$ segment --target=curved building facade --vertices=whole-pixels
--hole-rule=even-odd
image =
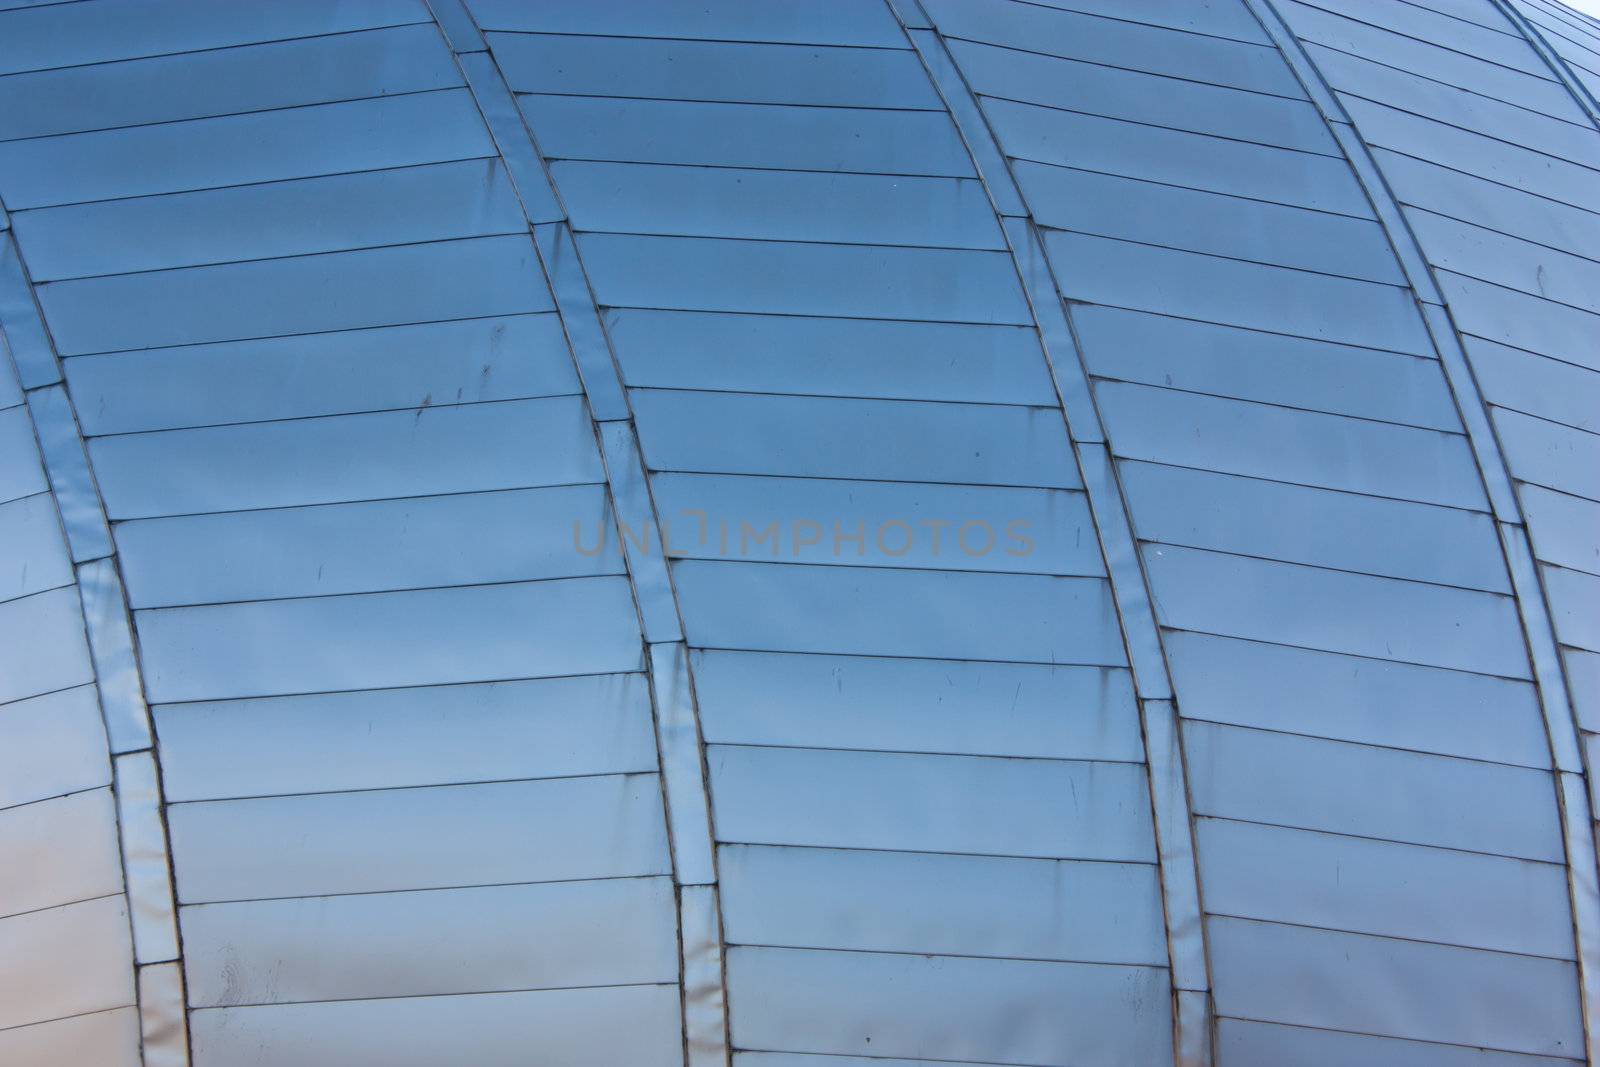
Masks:
[[[0,0],[0,844],[0,1063],[22,1067],[915,1067],[1541,1067],[1594,1062],[1600,1011],[1600,910],[1594,838],[1600,725],[1600,23],[1545,0],[281,0]]]

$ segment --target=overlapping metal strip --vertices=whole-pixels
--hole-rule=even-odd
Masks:
[[[19,379],[0,388],[0,547],[6,551],[0,689],[0,1061],[138,1064],[260,1067],[346,1063],[849,1067],[856,1064],[1555,1064],[1582,1059],[1596,883],[1582,748],[1596,748],[1595,323],[1596,24],[1544,0],[1239,0],[609,1],[399,0],[223,6],[195,0],[0,1],[0,318]]]

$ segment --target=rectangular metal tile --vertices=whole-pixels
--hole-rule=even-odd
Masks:
[[[1118,5],[1109,18],[1005,0],[924,0],[924,6],[939,29],[946,35],[1184,79],[1298,98],[1302,95],[1287,66],[1272,48],[1135,22],[1150,5]],[[1247,22],[1242,11],[1233,13],[1234,23]]]
[[[1092,172],[1018,161],[1014,169],[1040,224],[1049,227],[1262,263],[1394,284],[1405,283],[1381,226],[1371,221]]]
[[[139,966],[137,974],[141,1043],[145,1067],[190,1067],[188,1021],[184,1003],[184,977],[181,964],[175,961]]]
[[[75,1016],[0,1031],[0,1058],[13,1063],[92,1063],[102,1067],[145,1067],[140,1052],[140,1031],[137,1010],[131,1006]]]
[[[864,49],[856,47],[797,46],[786,43],[742,43],[725,40],[673,40],[650,36],[589,36],[561,32],[552,34],[490,33],[487,38],[513,92],[576,96],[604,96],[746,103],[943,110],[915,54],[900,50]],[[838,25],[821,23],[814,14],[809,26]],[[673,23],[682,25],[683,11]]]
[[[410,592],[327,597],[139,611],[137,618],[147,691],[154,702],[201,700],[638,670],[641,665],[638,624],[625,578],[601,577]]]
[[[1399,201],[1453,217],[1478,220],[1499,231],[1571,252],[1580,253],[1600,236],[1600,216],[1425,160],[1377,148],[1370,151]]]
[[[1534,551],[1541,561],[1600,575],[1600,545],[1595,531],[1600,531],[1600,503],[1550,491],[1534,485],[1520,486],[1519,499],[1527,518],[1527,527]]]
[[[168,811],[180,899],[184,904],[313,895],[666,874],[670,869],[657,777],[637,774],[447,787],[367,791],[173,805]]]
[[[1550,773],[1537,770],[1187,721],[1183,728],[1195,814],[1559,863],[1564,855]]]
[[[0,144],[0,187],[11,210],[421,164],[490,156],[494,150],[470,95],[464,88],[370,99]]]
[[[619,309],[607,309],[604,317],[623,375],[630,386],[1020,404],[1051,407],[1057,400],[1032,326],[967,324]],[[856,356],[865,350],[873,354],[869,361]]]
[[[717,879],[704,757],[687,648],[681,640],[649,644],[649,671],[669,835],[672,849],[674,881],[680,886],[715,886]]]
[[[1372,218],[1371,209],[1345,160],[992,98],[983,100],[984,110],[1007,154],[1016,158],[1100,172],[1362,218]]]
[[[669,982],[677,978],[676,907],[669,878],[624,878],[616,879],[200,905],[182,910],[189,1004],[201,1007]]]
[[[1005,247],[990,204],[978,180],[856,174],[831,174],[557,160],[550,168],[577,230],[642,234],[990,249]]]
[[[1600,371],[1600,358],[1591,341],[1600,325],[1600,315],[1442,271],[1438,279],[1457,324],[1462,332]]]
[[[1403,151],[1519,189],[1592,211],[1600,207],[1600,193],[1594,192],[1596,170],[1380,104],[1346,96],[1344,106],[1370,144]]]
[[[1044,241],[1065,295],[1070,299],[1400,352],[1429,355],[1434,352],[1409,289],[1083,235],[1049,231]]]
[[[0,411],[0,500],[9,501],[47,492],[49,488],[44,471],[28,405],[20,404]]]
[[[1526,650],[1520,641],[1521,619],[1511,596],[1363,575],[1170,546],[1145,545],[1142,554],[1156,600],[1158,619],[1167,627],[1518,678],[1530,677]]]
[[[551,312],[358,330],[80,357],[69,361],[66,371],[85,434],[98,435],[403,408],[417,408],[579,393],[580,387],[558,319]]]
[[[44,209],[18,214],[14,227],[29,259],[30,274],[36,283],[59,279],[143,271],[521,232],[527,225],[500,160],[483,159]]]
[[[665,542],[671,556],[689,558],[783,559],[830,565],[997,571],[1097,576],[1106,572],[1084,494],[1055,490],[667,473],[652,479],[657,510],[668,531]],[[885,530],[884,545],[877,543],[879,530]]]
[[[121,852],[133,937],[135,961],[142,966],[176,960],[180,957],[176,911],[159,768],[153,751],[147,750],[119,755],[114,760],[117,823],[121,833]]]
[[[89,654],[78,590],[69,586],[0,604],[0,704],[91,683],[95,677]]]
[[[0,504],[0,545],[4,551],[0,568],[0,601],[28,595],[71,583],[74,578],[54,500],[50,493],[37,493]]]
[[[1464,348],[1485,402],[1583,429],[1590,433],[1600,433],[1600,372],[1481,339],[1469,337],[1464,340]]]
[[[265,40],[316,36],[427,20],[426,8],[417,0],[363,0],[331,7],[313,0],[287,0],[249,20],[202,0],[159,0],[136,11],[113,6],[104,10],[54,6],[32,11],[15,11],[0,17],[0,30],[8,44],[0,53],[0,72],[95,63],[114,59],[234,46]]]
[[[119,524],[117,534],[123,572],[135,608],[480,584],[625,573],[616,537],[591,548],[594,531],[611,522],[604,486],[593,485],[455,495],[134,521]]]
[[[331,791],[640,772],[655,770],[656,758],[648,690],[641,674],[608,675],[156,706],[154,712],[161,743],[165,793],[169,802]]]
[[[976,93],[1151,125],[1330,155],[1338,148],[1311,102],[1239,90],[1223,84],[1188,81],[1139,71],[955,39],[949,47]],[[1175,58],[1172,52],[1151,55],[1147,52],[1129,58],[1133,64],[1161,63]]]
[[[1600,652],[1600,610],[1600,576],[1561,568],[1545,566],[1540,569],[1556,635],[1563,644]]]
[[[1165,966],[1167,954],[1156,869],[1149,865],[844,850],[726,845],[719,852],[727,940],[733,944],[1136,964]],[[1008,902],[1002,910],[993,906],[998,896]]]
[[[599,483],[603,478],[587,414],[579,397],[558,398],[366,414],[107,437],[91,441],[90,450],[110,517],[119,519],[559,485]]]
[[[730,998],[746,1007],[731,1014],[735,1047],[778,1048],[846,1055],[959,1057],[963,1060],[1018,1063],[1157,1063],[1170,1055],[1170,997],[1165,970],[1155,968],[738,947],[728,951]],[[830,1019],[830,1026],[818,1028],[817,1019]]]
[[[377,29],[13,75],[0,82],[0,138],[47,136],[125,126],[190,119],[460,86],[462,80],[439,36],[430,24]],[[238,28],[245,20],[234,18],[229,23]]]
[[[597,234],[586,234],[578,242],[599,304],[611,306],[1028,325],[1032,322],[1008,254],[996,251],[835,245]]]
[[[54,283],[38,287],[41,301],[62,355],[243,339],[356,328],[547,311],[555,306],[540,274],[533,246],[526,236],[499,236]]]
[[[1335,1067],[1351,1063],[1383,1063],[1392,1067],[1571,1067],[1577,1060],[1529,1056],[1474,1048],[1402,1040],[1312,1028],[1223,1018],[1218,1024],[1218,1048],[1226,1057],[1226,1062],[1244,1067],[1270,1067],[1291,1062],[1299,1067]]]
[[[529,95],[518,100],[546,158],[558,158],[850,172],[972,177],[973,165],[951,120],[942,112],[708,102],[695,102]]]
[[[673,567],[690,645],[698,647],[1119,666],[1127,662],[1110,592],[1104,579],[844,568],[714,561],[680,561]],[[780,615],[769,610],[774,602],[787,605]]]
[[[1168,632],[1162,640],[1188,718],[1533,767],[1549,768],[1550,752],[1536,690],[1530,682],[1192,633]]]
[[[889,9],[842,0],[821,0],[811,9],[800,11],[782,0],[703,0],[693,3],[661,3],[656,0],[603,0],[578,7],[552,6],[530,7],[514,0],[467,0],[469,8],[484,29],[645,37],[678,37],[723,40],[779,41],[803,44],[832,44],[877,47],[904,47],[903,39]]]
[[[248,1055],[255,1067],[301,1067],[310,1062],[350,1062],[374,1056],[390,1067],[432,1067],[462,1054],[462,1034],[470,1034],[475,1067],[523,1067],[532,1048],[538,1048],[542,1067],[681,1067],[680,993],[675,985],[640,986],[409,998],[200,1010],[190,1017],[197,1067],[220,1067]]]
[[[88,684],[14,702],[0,709],[0,809],[109,784],[112,777],[96,689]]]
[[[0,1033],[8,1028],[85,1013],[105,1011],[134,1003],[134,980],[125,904],[121,894],[0,919],[0,959],[31,961],[29,966],[10,966],[0,972]]]
[[[1492,519],[1481,513],[1138,462],[1124,462],[1120,468],[1121,481],[1140,537],[1148,541],[1504,593],[1512,592]]]
[[[1095,391],[1116,452],[1122,457],[1475,510],[1487,510],[1482,485],[1465,436],[1122,383],[1101,382]]]
[[[0,870],[0,918],[121,893],[123,888],[117,829],[117,813],[110,788],[102,788],[0,810],[0,848],[7,857],[5,868]],[[37,961],[13,960],[14,969],[25,972],[39,965]]]
[[[1144,754],[1129,676],[1124,669],[831,656],[706,651],[694,653],[693,670],[705,740],[715,743],[1142,762]]]
[[[1562,1056],[1582,1049],[1583,1041],[1577,998],[1571,995],[1576,982],[1575,967],[1566,962],[1328,931],[1215,918],[1209,923],[1218,1012],[1272,1022],[1298,1023],[1325,1028]]]
[[[1214,914],[1572,960],[1575,949],[1565,873],[1560,865],[1204,818],[1195,825],[1208,911]]]
[[[1513,478],[1592,500],[1600,500],[1600,436],[1501,408],[1493,408],[1490,413]]]
[[[652,470],[1072,488],[1080,484],[1059,410],[993,406],[637,389],[632,396],[646,466]]]
[[[1562,117],[1576,117],[1574,103],[1544,71],[1538,76],[1489,63],[1471,53],[1435,43],[1432,38],[1416,39],[1368,23],[1346,18],[1291,0],[1286,0],[1277,7],[1294,32],[1311,41],[1449,84],[1465,87],[1523,107]]]
[[[1147,782],[1143,767],[1131,764],[712,745],[707,752],[718,841],[726,842],[1037,857],[1151,862],[1155,859]]]

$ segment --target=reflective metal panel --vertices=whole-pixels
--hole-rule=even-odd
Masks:
[[[571,986],[607,986],[674,981],[677,971],[671,882],[662,878],[615,878],[602,881],[581,881],[199,905],[182,911],[190,1003],[197,1007],[426,995]]]
[[[1050,405],[1054,393],[1040,357],[1034,330],[1025,326],[943,323],[742,314],[719,314],[610,308],[604,316],[626,383],[635,386],[1036,405]],[[861,351],[872,351],[871,360],[857,358]]]
[[[690,643],[698,647],[878,655],[1119,666],[1126,662],[1108,587],[1103,579],[926,571],[905,571],[685,560],[674,565],[674,571]],[[784,617],[773,617],[764,607],[778,601],[790,606]]]
[[[694,655],[694,676],[706,741],[730,744],[970,753],[980,755],[1094,759],[1136,762],[1143,756],[1131,684],[1126,669],[830,656],[702,651]]]
[[[1170,1003],[1164,969],[1020,961],[734,947],[727,954],[731,983],[748,991],[745,1005],[736,1004],[732,1018],[734,1044],[745,1049],[782,1048],[838,1054],[950,1057],[994,1063],[1162,1062],[1170,1053]],[[1067,1003],[1081,1006],[1069,1018],[1060,1008]],[[814,1024],[821,1017],[835,1022],[821,1031]]]
[[[0,144],[0,183],[10,210],[411,165],[488,156],[494,152],[466,90],[453,89],[197,120]]]
[[[392,1067],[430,1067],[460,1055],[463,1036],[469,1034],[475,1063],[481,1067],[522,1067],[534,1047],[545,1067],[610,1067],[622,1063],[644,1067],[682,1067],[678,989],[672,984],[316,1003],[194,1011],[191,1016],[196,1067],[225,1067],[247,1056],[251,1067],[300,1067],[313,1062],[356,1062],[371,1056]]]
[[[938,111],[941,107],[914,55],[908,52],[853,47],[795,47],[785,44],[562,34],[491,33],[492,50],[514,92],[558,95],[651,98],[761,104],[874,107]]]
[[[1148,790],[1143,767],[1129,764],[764,748],[712,745],[708,750],[718,840],[730,842],[911,850],[1039,857],[1154,861]]]
[[[573,396],[550,399],[440,407],[420,406],[413,410],[106,437],[92,441],[90,447],[110,517],[120,519],[215,512],[601,482],[603,475],[582,402]]]
[[[580,389],[555,314],[541,313],[145,350],[75,358],[65,368],[85,434],[98,435],[390,409],[415,408],[577,393]]]
[[[30,272],[35,283],[64,279],[520,232],[526,225],[501,161],[488,159],[447,163],[44,209],[18,214],[14,226],[28,250]]]
[[[624,578],[600,577],[526,583],[147,610],[137,616],[147,691],[153,702],[197,700],[635,670],[642,667],[637,628]]]
[[[529,95],[518,100],[546,158],[555,158],[959,177],[972,177],[973,167],[950,120],[937,112],[804,107],[714,102],[689,102]]]
[[[1558,820],[1551,798],[1550,772],[1187,721],[1183,728],[1197,814],[1560,863],[1563,856]]]
[[[178,801],[651,771],[656,763],[648,693],[643,675],[625,674],[157,706],[155,710],[168,801]]]
[[[451,87],[462,82],[436,32],[424,24],[380,29],[72,67],[15,75],[0,81],[0,136],[6,139],[61,134],[206,117]],[[205,93],[195,93],[195,85],[205,85]]]
[[[1154,865],[847,850],[819,850],[725,844],[719,852],[728,939],[731,943],[813,948],[1165,965],[1167,953]],[[1005,908],[994,908],[997,897],[1006,900]]]
[[[178,804],[168,810],[181,901],[186,904],[232,900],[666,874],[669,868],[659,786],[654,774],[633,774],[458,786],[331,793],[267,799]]]

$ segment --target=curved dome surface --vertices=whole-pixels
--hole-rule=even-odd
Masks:
[[[1600,709],[1600,23],[1546,0],[339,0],[83,0],[0,9],[0,819],[0,1063],[22,1067],[615,1067],[1343,1067],[1540,1067],[1595,1062],[1600,944],[1591,760]]]

